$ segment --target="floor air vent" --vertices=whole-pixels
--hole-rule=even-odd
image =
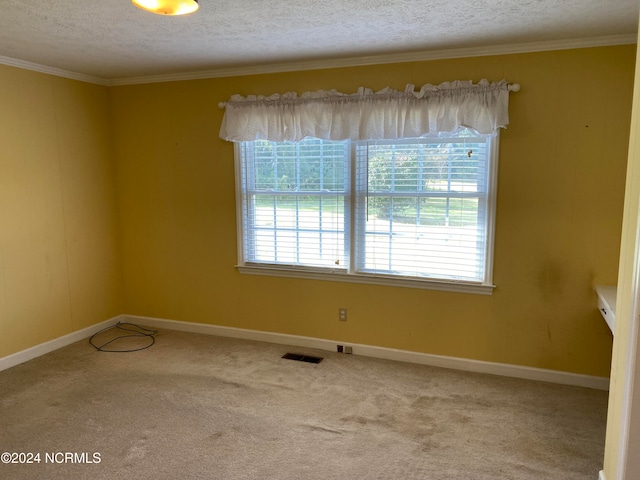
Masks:
[[[287,359],[317,364],[321,362],[324,359],[321,357],[317,357],[311,356],[292,353],[287,353],[281,358],[286,359]]]

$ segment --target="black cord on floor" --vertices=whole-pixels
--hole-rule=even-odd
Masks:
[[[150,347],[155,343],[155,339],[154,335],[158,334],[158,330],[153,330],[145,328],[135,324],[123,322],[118,322],[117,324],[110,326],[99,331],[90,337],[89,342],[93,347],[102,352],[128,353],[143,350]],[[147,345],[139,348],[123,350],[111,349],[104,348],[117,340],[131,337],[145,337],[149,339],[150,343]],[[97,345],[93,342],[95,337],[103,333],[115,329],[130,332],[132,333],[121,335],[112,339],[101,345]],[[126,328],[125,325],[134,328]]]

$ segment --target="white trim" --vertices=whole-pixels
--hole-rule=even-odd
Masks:
[[[123,315],[124,321],[140,324],[151,327],[250,340],[332,351],[336,351],[336,344],[345,345],[353,347],[353,354],[452,369],[510,377],[603,390],[609,389],[609,378],[600,377],[522,366],[427,354],[382,347],[358,344],[348,342],[254,330],[207,324],[178,321],[133,315]]]
[[[378,285],[454,292],[461,293],[469,293],[487,295],[491,295],[496,285],[475,284],[462,282],[427,280],[380,275],[354,274],[344,273],[333,269],[328,273],[310,269],[278,267],[272,266],[238,265],[236,267],[240,273],[263,276],[310,279],[315,280]]]
[[[0,56],[0,64],[11,66],[57,76],[105,86],[116,86],[226,77],[285,72],[372,65],[483,56],[500,55],[611,46],[637,43],[637,34],[622,34],[617,35],[513,44],[416,52],[397,54],[373,55],[369,56],[284,63],[212,69],[201,71],[170,74],[127,77],[108,79],[4,56]]]
[[[236,226],[237,244],[238,264],[242,264],[244,261],[244,209],[243,192],[244,188],[242,181],[243,177],[242,170],[242,154],[243,144],[240,142],[234,142],[234,148],[235,187],[236,195]]]
[[[606,480],[605,474],[604,471],[601,470],[599,473],[599,480]]]
[[[484,264],[486,269],[485,274],[485,281],[488,283],[493,283],[493,273],[494,261],[497,202],[498,168],[499,156],[500,134],[500,129],[497,129],[495,136],[490,142],[491,151],[488,156],[489,172],[487,189],[488,193],[485,211],[486,215],[485,259]],[[513,89],[514,92],[520,91],[520,87],[517,83],[513,85],[518,85],[517,89]],[[510,85],[509,89],[512,90]]]
[[[371,357],[466,371],[590,388],[601,390],[607,390],[609,386],[609,379],[605,377],[598,377],[530,367],[429,354],[347,342],[294,335],[191,322],[187,322],[133,315],[120,315],[102,322],[5,357],[0,358],[0,371],[7,369],[89,337],[107,326],[120,322],[130,322],[152,327],[226,337],[236,338],[331,351],[336,351],[337,344],[351,346],[354,354]]]
[[[85,74],[70,71],[49,66],[26,61],[4,56],[0,56],[0,64],[38,72],[51,75],[104,86],[109,86],[109,80]]]
[[[123,316],[120,315],[86,328],[82,329],[35,346],[4,357],[0,358],[0,371],[2,371],[33,359],[87,338],[104,328],[121,321]]]
[[[530,367],[429,354],[340,341],[254,330],[223,326],[179,321],[133,315],[120,315],[95,325],[77,331],[5,357],[0,358],[0,371],[7,369],[89,337],[107,326],[120,322],[141,323],[146,326],[196,333],[258,341],[331,351],[336,351],[337,344],[351,346],[354,354],[371,357],[466,371],[590,388],[601,390],[607,390],[609,386],[609,379],[605,377],[598,377]]]
[[[447,59],[538,52],[621,45],[637,43],[637,34],[623,34],[607,36],[513,44],[416,52],[397,54],[376,55],[357,57],[296,62],[213,69],[209,70],[171,74],[128,77],[112,79],[107,82],[111,86],[155,83],[239,76],[347,67]]]
[[[638,341],[640,310],[640,216],[639,213],[636,227],[633,275],[631,289],[632,293],[631,308],[629,319],[629,330],[627,340],[627,351],[623,381],[624,381],[624,388],[622,396],[622,409],[620,419],[620,438],[618,448],[617,473],[616,478],[622,480],[626,478],[628,463],[635,458],[628,450],[631,430],[631,418],[634,408],[639,408],[638,401],[635,397],[634,389],[636,370],[636,363],[638,356]]]

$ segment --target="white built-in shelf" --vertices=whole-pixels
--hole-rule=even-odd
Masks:
[[[613,334],[615,330],[615,316],[616,304],[617,286],[596,286],[595,290],[598,296],[598,307],[605,321]]]

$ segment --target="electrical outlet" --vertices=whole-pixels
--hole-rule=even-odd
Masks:
[[[345,308],[339,308],[339,320],[342,321],[346,321],[347,319],[347,309]]]

